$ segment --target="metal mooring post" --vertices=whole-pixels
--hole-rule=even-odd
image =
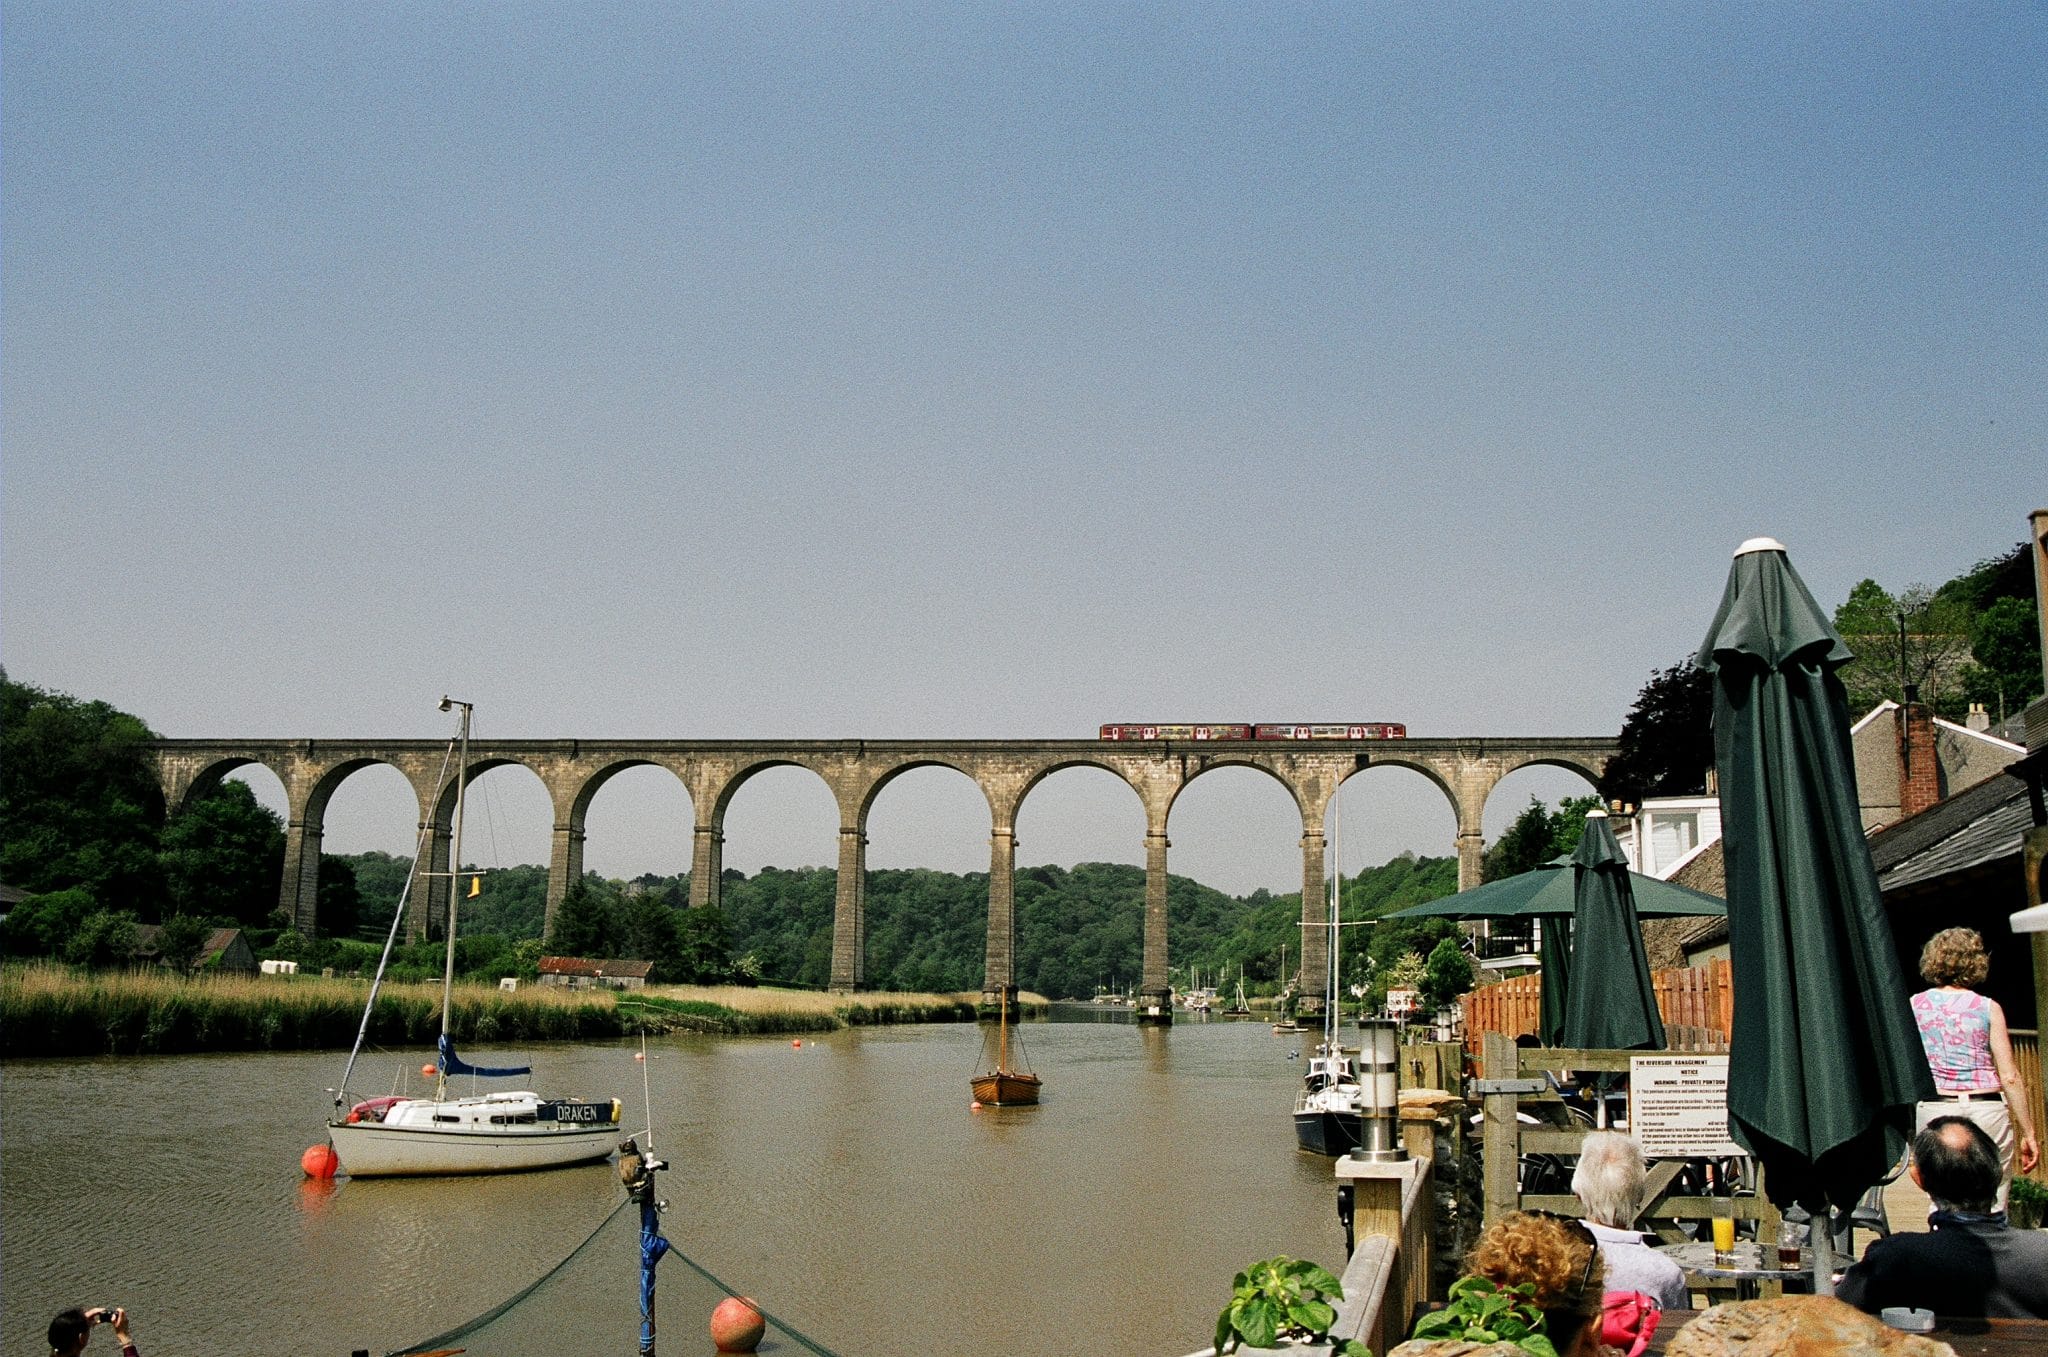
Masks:
[[[660,1232],[659,1214],[669,1203],[656,1197],[653,1174],[667,1167],[666,1163],[649,1155],[643,1156],[635,1138],[629,1138],[619,1146],[619,1175],[630,1197],[640,1207],[639,1257],[640,1340],[638,1349],[641,1357],[655,1357],[656,1333],[655,1305],[657,1264],[672,1246]]]

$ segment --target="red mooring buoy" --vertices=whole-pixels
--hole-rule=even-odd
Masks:
[[[437,1072],[437,1066],[432,1063],[424,1063],[421,1067],[421,1076],[430,1078],[435,1076]]]
[[[338,1168],[338,1156],[330,1144],[322,1143],[306,1149],[301,1158],[301,1167],[307,1178],[324,1181],[333,1178]]]
[[[710,1318],[709,1329],[718,1353],[753,1353],[765,1334],[765,1321],[759,1309],[750,1299],[743,1297],[727,1297],[715,1307]]]

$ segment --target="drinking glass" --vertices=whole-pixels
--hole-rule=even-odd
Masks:
[[[1734,1255],[1735,1223],[1733,1212],[1733,1199],[1729,1197],[1715,1197],[1711,1226],[1716,1261],[1725,1261]]]

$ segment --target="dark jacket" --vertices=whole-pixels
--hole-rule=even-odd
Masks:
[[[1894,1235],[1871,1243],[1863,1260],[1848,1268],[1837,1287],[1836,1297],[1872,1314],[1891,1306],[1929,1309],[1941,1316],[2048,1319],[2048,1232],[2011,1230],[2000,1216],[1986,1217],[1967,1213],[1939,1211],[1931,1218],[1932,1232]]]

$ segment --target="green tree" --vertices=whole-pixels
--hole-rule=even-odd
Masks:
[[[716,904],[693,908],[685,907],[681,914],[677,967],[682,978],[691,983],[712,983],[728,979],[732,971],[726,922],[722,908]]]
[[[611,902],[590,888],[586,882],[579,881],[570,887],[557,911],[554,928],[546,940],[549,955],[602,959],[618,955],[619,932]]]
[[[622,951],[617,955],[655,963],[650,978],[661,984],[681,981],[683,946],[677,915],[658,894],[644,889],[626,899],[619,912]]]
[[[34,894],[82,888],[103,907],[130,909],[149,919],[159,915],[164,894],[156,854],[158,832],[163,820],[162,796],[145,745],[156,736],[142,721],[103,702],[86,702],[0,677],[0,880]]]
[[[205,917],[223,917],[245,927],[261,925],[278,903],[285,839],[281,818],[258,802],[248,783],[229,779],[182,811],[162,830],[160,859],[171,911]]]
[[[1482,862],[1482,880],[1490,881],[1508,878],[1536,868],[1553,857],[1557,828],[1555,818],[1541,800],[1532,796],[1529,804],[1485,853]]]
[[[134,915],[125,911],[96,910],[85,917],[76,933],[65,941],[62,956],[69,963],[96,967],[133,965],[139,946],[137,923]]]
[[[157,940],[158,956],[163,965],[179,973],[189,971],[208,940],[212,930],[205,922],[191,915],[175,914],[166,919],[160,929]]]
[[[1447,937],[1438,942],[1426,958],[1423,988],[1424,1003],[1433,1010],[1446,1007],[1472,988],[1476,975],[1475,965],[1455,939]]]
[[[1970,634],[1975,608],[1963,592],[1913,585],[1894,597],[1868,578],[1858,583],[1834,615],[1834,625],[1857,658],[1839,671],[1852,717],[1861,716],[1885,701],[1902,701],[1902,682],[1916,686],[1920,697],[1938,716],[1961,717],[1967,704],[1962,677],[1970,656]]]
[[[2035,606],[2029,600],[2009,596],[1997,599],[1976,614],[1970,633],[1972,663],[1964,668],[1962,680],[1966,700],[1981,703],[1999,720],[2023,709],[2042,692],[2042,660]]]
[[[7,917],[4,930],[5,948],[10,955],[35,957],[60,955],[67,941],[78,933],[86,918],[98,908],[93,892],[83,887],[74,887],[66,890],[30,895],[17,904]]]
[[[323,937],[355,937],[360,924],[362,903],[354,867],[345,857],[322,853],[320,861],[317,894],[318,931]]]
[[[1689,660],[1656,673],[1643,685],[1624,720],[1619,739],[1619,750],[1597,785],[1602,798],[1638,804],[1646,798],[1702,794],[1714,759],[1712,732],[1712,677]]]
[[[1560,801],[1556,813],[1553,817],[1552,857],[1570,855],[1576,850],[1582,837],[1588,813],[1603,802],[1598,794],[1589,794],[1578,797],[1569,797]]]

